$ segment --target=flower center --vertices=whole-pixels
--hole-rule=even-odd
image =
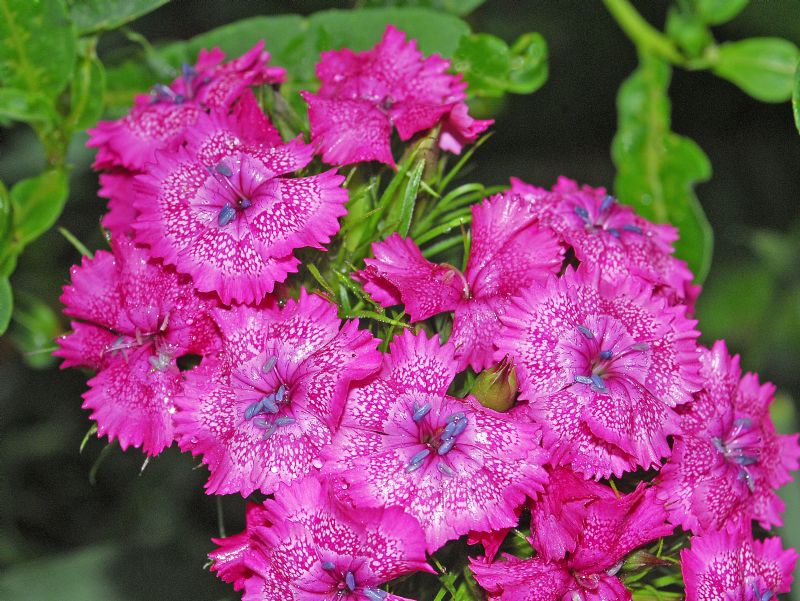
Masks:
[[[238,186],[233,182],[233,170],[223,161],[212,167],[207,168],[214,178],[222,187],[226,196],[231,199],[224,203],[217,215],[217,222],[220,227],[224,227],[230,223],[240,214],[245,210],[252,206],[252,201],[246,193]]]
[[[597,321],[595,331],[586,325],[580,323],[575,327],[580,335],[577,350],[579,354],[574,377],[574,382],[589,386],[595,391],[604,393],[608,391],[606,384],[607,379],[617,376],[622,376],[625,372],[624,368],[639,362],[635,356],[649,350],[650,346],[648,342],[635,342],[622,332],[617,332],[618,328],[614,324],[602,319]]]
[[[465,412],[457,411],[449,415],[443,424],[435,426],[430,418],[426,419],[432,408],[430,401],[421,405],[414,401],[412,409],[411,418],[414,423],[418,425],[419,440],[426,448],[418,452],[411,458],[406,466],[406,471],[410,473],[419,469],[431,459],[437,459],[437,468],[442,475],[451,476],[455,475],[453,468],[446,462],[445,458],[455,446],[458,439],[466,429],[469,422]]]
[[[187,100],[193,100],[201,87],[210,82],[210,77],[205,77],[200,79],[196,70],[188,64],[184,64],[182,68],[182,78],[175,82],[175,86],[183,89],[183,92],[175,91],[173,87],[162,84],[157,84],[151,89],[152,103],[159,103],[182,104]]]
[[[612,225],[616,200],[612,195],[606,195],[602,201],[599,208],[593,216],[585,206],[577,205],[574,207],[574,211],[584,224],[585,228],[591,232],[606,231],[615,237],[620,238],[620,230],[638,234],[644,233],[641,228],[633,224],[624,224],[619,227]]]
[[[735,420],[730,430],[722,437],[715,437],[711,439],[718,452],[729,462],[738,467],[740,480],[744,480],[751,492],[754,490],[755,484],[751,471],[751,467],[760,461],[762,450],[763,440],[759,429],[753,427],[752,421],[748,418],[741,418]]]
[[[277,363],[277,357],[273,355],[267,358],[261,369],[269,391],[261,390],[262,394],[259,399],[247,406],[244,412],[244,419],[263,431],[263,440],[267,440],[275,433],[278,428],[292,424],[296,421],[294,417],[287,415],[280,415],[282,409],[288,408],[290,404],[290,391],[287,385],[278,377],[275,367]]]
[[[103,352],[113,355],[120,352],[127,360],[127,352],[131,349],[152,345],[153,354],[148,359],[153,371],[166,371],[172,363],[177,348],[166,341],[165,333],[169,325],[170,314],[168,312],[162,320],[157,320],[158,328],[155,332],[144,332],[140,329],[136,328],[133,336],[121,335],[111,344],[107,346]]]

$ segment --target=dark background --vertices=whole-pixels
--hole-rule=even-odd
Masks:
[[[215,500],[201,493],[207,470],[173,448],[153,460],[140,476],[143,457],[138,451],[112,451],[98,468],[95,485],[90,484],[89,473],[105,443],[92,437],[82,455],[77,449],[90,423],[80,406],[87,376],[76,370],[34,370],[24,364],[11,345],[0,341],[0,599],[12,601],[92,601],[219,600],[239,597],[202,567],[218,527]],[[714,262],[697,310],[706,343],[725,336],[732,350],[743,354],[742,365],[779,385],[775,420],[784,431],[796,430],[792,409],[800,395],[800,277],[795,266],[800,254],[800,177],[800,142],[788,104],[768,105],[753,100],[736,87],[705,72],[676,71],[671,88],[674,131],[693,138],[710,155],[714,178],[697,189],[716,236]],[[498,110],[495,134],[476,155],[476,170],[468,177],[488,184],[505,183],[512,174],[532,183],[550,186],[561,173],[593,185],[612,186],[614,169],[608,149],[616,128],[615,97],[619,85],[636,66],[635,49],[596,0],[489,1],[469,18],[473,30],[493,33],[511,42],[522,32],[537,31],[545,36],[550,48],[550,77],[544,88],[530,96],[509,96]],[[228,22],[256,14],[305,13],[324,8],[352,6],[341,2],[210,1],[178,0],[135,22],[132,27],[154,42],[188,38]],[[54,229],[25,250],[13,280],[15,290],[34,293],[58,311],[58,295],[78,254]],[[91,158],[80,139],[70,151],[74,167],[71,198],[59,222],[94,249],[102,246],[98,223],[105,204],[96,197],[97,179],[88,168]],[[795,0],[756,0],[735,20],[714,30],[718,41],[757,36],[782,36],[800,44],[800,4]],[[22,126],[0,133],[0,177],[9,184],[39,171],[43,160],[32,132]],[[790,505],[785,536],[798,546],[800,538],[797,484],[783,492]],[[225,524],[231,534],[242,527],[243,500],[232,497],[223,499]],[[662,27],[667,3],[648,0],[637,5],[653,24]],[[128,42],[119,34],[106,35],[100,49],[108,57]]]

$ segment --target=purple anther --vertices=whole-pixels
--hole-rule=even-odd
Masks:
[[[241,198],[239,201],[239,207],[242,209],[246,209],[253,205],[252,204],[251,200],[250,200],[246,198]]]
[[[452,414],[446,419],[447,423],[449,423],[457,421],[466,418],[466,414],[464,412],[460,411]]]
[[[576,382],[589,385],[593,384],[592,378],[590,377],[585,376],[581,375],[576,375],[574,379],[575,381]]]
[[[438,449],[437,453],[441,456],[446,455],[454,446],[456,441],[455,436],[445,441]]]
[[[591,381],[594,386],[599,390],[604,391],[606,390],[606,386],[604,381],[602,377],[594,373],[591,377]]]
[[[268,395],[263,397],[260,402],[261,409],[265,412],[270,414],[274,414],[278,413],[278,407],[275,401],[276,399],[275,395]]]
[[[641,227],[631,224],[626,224],[622,226],[622,230],[629,232],[640,234],[644,233]]]
[[[588,223],[589,219],[589,214],[587,210],[583,207],[577,205],[574,209],[575,213],[582,219]]]
[[[411,458],[410,463],[416,464],[422,462],[430,453],[430,449],[423,449],[417,453]]]
[[[414,422],[419,422],[431,411],[432,407],[431,403],[426,403],[426,404],[416,409],[413,414],[412,418]]]
[[[613,236],[617,238],[621,237],[620,236],[620,233],[618,229],[616,228],[609,228],[607,231]]]
[[[265,430],[263,435],[262,436],[262,440],[268,440],[275,433],[277,428],[276,428],[275,424],[269,424],[269,425]]]
[[[455,471],[449,466],[442,462],[439,462],[437,466],[438,471],[444,475],[451,477],[455,476]]]
[[[599,353],[599,357],[604,360],[608,360],[612,358],[613,354],[614,353],[610,350],[604,350]]]
[[[366,588],[361,592],[371,601],[383,601],[387,598],[389,593],[381,589],[370,588]]]
[[[245,419],[249,421],[259,411],[261,407],[261,402],[255,402],[247,407],[245,411]]]
[[[230,167],[224,163],[220,162],[214,168],[218,173],[226,177],[232,177],[233,173]]]
[[[262,418],[257,418],[253,420],[253,424],[257,427],[263,429],[265,429],[271,426],[271,423],[266,420]]]
[[[348,571],[345,576],[345,583],[347,587],[351,592],[355,590],[356,584],[354,574],[350,571]]]
[[[441,435],[441,439],[444,441],[449,439],[453,437],[458,422],[451,422],[447,424],[447,425]]]
[[[282,402],[285,396],[286,390],[286,389],[285,385],[281,384],[275,394],[275,400],[278,402]]]
[[[602,200],[600,208],[600,212],[605,212],[612,206],[616,199],[611,195],[606,195]]]
[[[295,418],[287,416],[283,416],[278,418],[275,420],[275,425],[281,427],[279,426],[284,426],[289,425],[295,423]]]
[[[463,433],[469,423],[466,417],[463,419],[461,419],[456,422],[454,422],[455,428],[453,432],[453,436],[456,437]]]
[[[322,563],[322,568],[327,571],[331,571],[335,569],[335,567],[334,563],[329,561],[326,561]]]
[[[590,329],[584,325],[578,325],[577,328],[581,333],[584,337],[590,340],[594,339],[594,336]]]
[[[218,215],[218,226],[223,227],[230,223],[235,217],[236,211],[230,203],[226,203],[220,211]]]
[[[262,372],[266,374],[270,372],[274,367],[277,361],[277,356],[272,356],[268,358],[268,359],[262,367]]]

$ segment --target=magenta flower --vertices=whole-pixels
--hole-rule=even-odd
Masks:
[[[478,582],[489,594],[489,600],[496,601],[629,601],[632,595],[615,575],[627,554],[650,541],[670,534],[673,528],[666,524],[666,512],[655,500],[650,492],[641,487],[632,493],[618,499],[610,489],[597,496],[589,495],[581,521],[579,534],[573,550],[565,559],[548,559],[545,554],[524,560],[508,555],[492,564],[483,559],[471,560],[471,568]],[[599,485],[590,485],[586,488],[604,488]]]
[[[705,350],[702,355],[702,375],[705,382],[694,403],[687,405],[682,415],[681,433],[676,439],[672,456],[661,472],[659,486],[661,496],[666,502],[672,522],[698,534],[716,530],[750,528],[751,519],[755,519],[765,528],[780,524],[784,505],[774,490],[791,480],[790,472],[798,469],[800,456],[799,434],[777,435],[769,414],[774,392],[773,384],[760,385],[757,375],[749,373],[742,377],[738,355],[731,358],[723,341],[718,341],[711,350]]]
[[[545,285],[534,285],[514,300],[501,320],[506,327],[498,341],[498,358],[509,353],[516,366],[521,392],[531,419],[543,427],[545,448],[552,449],[554,464],[566,464],[588,477],[603,478],[635,469],[660,466],[660,459],[671,454],[667,436],[679,433],[679,420],[673,408],[692,400],[692,393],[701,388],[695,322],[686,318],[684,306],[668,307],[664,298],[653,298],[649,284],[633,276],[614,285],[600,278],[600,272],[583,266],[576,271],[569,269],[560,279],[550,278]]]
[[[194,125],[199,115],[210,109],[226,111],[252,86],[268,83],[281,83],[286,78],[283,68],[268,66],[269,54],[263,50],[263,40],[243,56],[223,64],[224,54],[218,49],[201,52],[195,67],[184,67],[183,74],[169,85],[156,85],[150,95],[138,95],[131,113],[117,120],[101,122],[93,129],[89,130],[90,138],[87,146],[99,148],[93,165],[95,169],[123,168],[137,172],[154,159],[156,150],[175,146],[181,142],[186,129]],[[280,143],[280,137],[274,127],[269,124],[269,129],[261,132],[267,136],[262,143]]]
[[[207,555],[213,562],[211,569],[219,578],[234,585],[234,590],[240,590],[244,588],[245,581],[253,575],[246,563],[255,543],[255,535],[257,528],[270,525],[264,505],[254,503],[248,503],[246,509],[246,529],[241,533],[223,538],[212,538],[212,542],[219,547]]]
[[[542,223],[551,227],[567,245],[573,249],[577,259],[597,267],[605,280],[616,282],[626,278],[632,273],[648,281],[675,303],[683,302],[692,305],[700,288],[692,285],[693,276],[685,262],[675,258],[673,244],[678,238],[678,230],[670,225],[652,223],[640,217],[629,207],[621,204],[603,188],[580,186],[574,181],[561,176],[550,192],[512,178],[510,194],[520,196],[532,205],[532,209]]]
[[[519,424],[502,414],[483,408],[470,397],[462,400],[448,396],[446,392],[456,373],[457,366],[452,345],[440,346],[436,340],[406,332],[392,343],[381,372],[366,384],[351,391],[339,431],[332,445],[324,451],[325,473],[337,473],[355,506],[401,506],[419,521],[425,533],[429,551],[435,551],[446,542],[470,531],[488,531],[516,525],[517,517],[515,510],[525,502],[526,495],[535,496],[547,478],[541,466],[546,457],[539,445],[538,427],[528,424]]]
[[[252,574],[245,582],[244,601],[398,601],[402,598],[390,594],[378,587],[389,580],[414,571],[434,572],[425,560],[425,538],[417,522],[399,507],[372,509],[351,509],[336,502],[328,493],[327,487],[311,476],[278,489],[274,500],[265,501],[263,517],[272,525],[256,528],[252,546],[245,562]]]
[[[561,268],[563,251],[552,232],[536,224],[532,213],[525,203],[515,197],[497,196],[472,207],[472,244],[465,274],[448,264],[438,265],[427,261],[414,243],[395,234],[385,241],[372,244],[375,259],[366,259],[367,268],[358,274],[366,290],[376,302],[386,306],[402,303],[413,321],[421,321],[443,311],[454,311],[454,322],[450,340],[455,346],[460,370],[469,365],[477,371],[491,365],[495,349],[494,343],[501,330],[500,319],[514,296],[523,288],[537,281],[542,282]]]
[[[113,253],[99,250],[93,259],[84,258],[81,266],[72,267],[72,283],[64,287],[61,299],[67,314],[79,320],[72,322],[72,333],[57,339],[59,348],[54,354],[65,359],[61,368],[79,366],[94,369],[98,373],[88,382],[90,389],[84,395],[84,408],[92,410],[91,418],[97,422],[98,434],[120,442],[122,448],[141,446],[147,455],[156,455],[173,441],[174,396],[181,392],[183,377],[175,359],[187,354],[206,356],[214,353],[219,346],[217,329],[208,315],[214,303],[197,295],[188,279],[147,259],[149,254],[123,237],[112,242]]]
[[[299,263],[292,253],[295,249],[308,246],[321,249],[339,229],[338,218],[346,213],[347,191],[341,187],[344,178],[333,171],[302,178],[280,177],[307,166],[312,156],[312,149],[299,138],[287,144],[272,146],[247,143],[244,135],[248,122],[218,114],[202,115],[187,136],[187,147],[158,154],[158,163],[150,166],[147,174],[139,176],[135,207],[141,213],[134,225],[137,241],[149,245],[153,254],[183,273],[189,274],[200,291],[216,291],[224,302],[258,302],[291,272],[296,271]]]
[[[779,593],[789,592],[792,580],[792,573],[799,554],[793,549],[783,550],[779,537],[770,538],[763,541],[753,540],[748,529],[747,533],[717,532],[691,538],[691,549],[681,550],[681,565],[685,583],[686,601],[766,601],[776,598]]]
[[[447,73],[451,63],[436,54],[426,58],[417,50],[415,40],[407,41],[402,33],[389,24],[380,43],[369,51],[356,53],[348,49],[324,52],[315,70],[321,83],[317,94],[306,92],[301,93],[308,104],[313,144],[321,149],[325,162],[336,165],[375,160],[394,166],[390,143],[391,131],[396,128],[402,140],[408,140],[415,134],[443,122],[443,132],[439,143],[444,149],[459,153],[463,144],[473,142],[493,121],[476,121],[467,114],[465,85],[460,76]]]
[[[380,355],[375,349],[377,342],[354,321],[341,323],[334,305],[318,296],[308,295],[303,291],[298,301],[289,300],[283,309],[241,306],[215,311],[214,316],[223,334],[223,347],[219,360],[208,360],[188,376],[183,394],[176,401],[179,411],[174,418],[180,449],[201,455],[212,473],[206,487],[209,494],[241,493],[245,497],[257,489],[269,495],[280,482],[289,483],[321,467],[320,452],[331,440],[339,422],[350,382],[370,375],[380,365]]]

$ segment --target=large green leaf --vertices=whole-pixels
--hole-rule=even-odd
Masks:
[[[51,98],[57,97],[64,88],[72,75],[76,49],[75,31],[69,19],[63,0],[0,0],[0,81],[2,85]]]
[[[464,16],[472,12],[486,2],[486,0],[366,0],[365,5],[370,6],[381,7],[389,5],[395,7],[421,7],[434,9],[451,13],[460,16]]]
[[[74,2],[70,10],[71,16],[80,35],[117,28],[129,22],[166,4],[169,0],[80,0]]]
[[[787,40],[778,38],[751,38],[740,41],[720,44],[715,62],[714,71],[717,75],[730,81],[755,98],[765,102],[783,102],[789,100],[792,95],[795,74],[800,54],[796,45]]]
[[[49,229],[55,222],[60,215],[68,195],[68,179],[66,174],[63,170],[53,169],[44,172],[37,176],[20,181],[12,189],[10,194],[13,211],[13,240],[18,252],[27,244]]]
[[[13,303],[11,287],[8,278],[4,276],[0,276],[0,336],[4,333],[8,327],[12,315]]]
[[[618,171],[615,183],[616,195],[624,202],[631,204],[642,215],[657,222],[669,222],[679,229],[680,239],[676,244],[676,255],[687,261],[699,283],[704,279],[710,266],[713,242],[712,230],[693,191],[694,184],[709,179],[712,167],[703,151],[691,140],[676,134],[670,130],[670,104],[667,94],[671,71],[667,64],[649,55],[642,54],[639,68],[623,83],[618,96],[618,131],[612,143],[612,155]]]
[[[38,93],[33,93],[14,88],[2,87],[0,91],[0,118],[7,119],[14,121],[35,122],[48,122],[56,119],[56,115],[49,99]]]

